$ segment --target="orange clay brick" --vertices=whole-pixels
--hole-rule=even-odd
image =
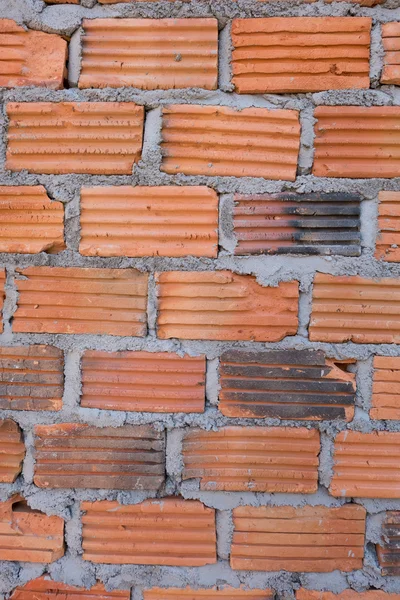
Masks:
[[[40,563],[50,563],[64,556],[64,521],[59,517],[46,515],[37,510],[32,510],[21,496],[16,495],[4,502],[0,502],[0,560]]]
[[[7,140],[6,168],[12,171],[26,170],[31,173],[57,174],[82,173],[108,175],[131,174],[133,166],[140,159],[142,146],[144,107],[128,102],[66,102],[56,103],[46,102],[35,103],[7,103],[6,110],[9,121]]]
[[[117,186],[119,187],[103,187],[83,188],[81,194],[81,240],[79,250],[84,256],[127,256],[131,257],[158,256],[182,257],[187,255],[196,256],[216,257],[218,250],[218,197],[215,191],[204,186],[183,187],[173,186],[147,187]]]
[[[322,506],[308,506],[296,508],[290,506],[270,507],[258,507],[244,506],[233,509],[234,531],[231,552],[231,567],[236,570],[266,571],[327,572],[338,570],[347,572],[362,568],[364,552],[364,541],[366,510],[360,506],[348,504],[339,508],[330,508]]]
[[[82,67],[79,80],[79,88],[93,88],[130,86],[143,89],[163,89],[197,87],[212,90],[217,88],[218,35],[218,23],[216,19],[199,18],[181,19],[116,19],[85,19],[83,23],[82,56]]]
[[[25,447],[23,442],[22,433],[17,423],[8,419],[6,420],[0,420],[0,483],[13,483],[22,470],[22,464],[25,454]]]
[[[375,177],[390,178],[400,176],[400,107],[394,106],[377,107],[343,106],[318,106],[314,113],[317,120],[315,127],[315,150],[313,174],[320,177],[377,178]]]
[[[97,583],[89,589],[80,587],[70,586],[60,582],[52,581],[47,574],[16,588],[11,596],[12,600],[60,600],[61,597],[64,600],[94,600],[130,600],[130,590],[119,590],[107,591],[103,584]]]
[[[362,592],[357,592],[348,588],[342,592],[337,594],[330,592],[317,591],[300,588],[296,593],[296,600],[400,600],[400,594],[393,593],[389,593],[379,590],[369,590]]]
[[[336,437],[334,447],[334,472],[330,487],[331,495],[339,497],[392,498],[400,498],[400,469],[399,465],[400,449],[400,433],[383,432],[363,433],[352,431],[342,431]]]
[[[217,272],[166,272],[156,274],[159,294],[158,335],[161,339],[174,338],[193,339],[228,340],[278,341],[289,335],[296,335],[298,322],[298,282],[281,283],[278,287],[264,287],[258,284],[254,277],[238,275],[228,271]]]
[[[296,176],[300,137],[299,113],[294,110],[272,110],[261,108],[248,108],[239,111],[228,107],[216,106],[172,105],[163,110],[162,146],[163,156],[162,171],[172,174],[182,173],[188,175],[231,176],[241,177],[246,176],[261,177],[269,179],[294,181]]]
[[[4,267],[2,270],[0,267],[0,333],[4,332],[3,331],[3,326],[2,313],[5,296],[6,273]]]
[[[13,332],[87,334],[102,334],[143,337],[146,333],[147,275],[134,269],[115,269],[44,267],[29,267],[17,272],[24,277],[15,279],[19,294],[18,305],[13,321]]]
[[[125,351],[112,353],[96,351],[86,351],[82,358],[82,392],[81,407],[112,410],[166,413],[169,412],[202,413],[205,407],[205,377],[206,365],[204,356],[196,357],[186,356],[182,357],[176,354],[163,352],[155,353],[147,352]]]
[[[310,340],[339,343],[347,341],[358,343],[388,343],[395,344],[400,343],[400,280],[394,278],[368,279],[356,276],[334,276],[317,273],[314,282],[311,320],[309,330]]]
[[[381,191],[378,196],[379,200],[378,231],[376,242],[376,248],[375,257],[383,260],[387,262],[400,262],[400,192],[393,192]]]
[[[370,410],[370,418],[375,419],[400,420],[400,357],[375,356],[373,363],[374,370],[373,379],[373,383],[372,406]]]
[[[400,23],[396,22],[383,23],[381,27],[382,35],[382,43],[385,51],[384,60],[384,66],[381,78],[381,83],[386,84],[391,84],[400,85]]]
[[[182,566],[200,566],[216,563],[216,545],[215,510],[205,507],[201,502],[170,497],[162,499],[150,500],[134,505],[122,505],[115,501],[82,502],[83,543],[84,559],[95,563]]]
[[[0,186],[0,252],[11,253],[25,253],[32,254],[43,252],[54,254],[65,249],[63,226],[64,216],[63,203],[51,201],[43,186]]]
[[[297,493],[312,493],[318,490],[318,455],[320,451],[320,439],[318,430],[302,428],[227,427],[216,431],[191,430],[185,437],[183,444],[183,456],[184,464],[183,479],[200,478],[200,489],[208,491],[239,491]]]
[[[0,76],[0,87],[11,88],[21,86],[39,86],[54,89],[62,89],[65,74],[67,57],[67,42],[61,36],[25,29],[12,20],[6,19],[0,19],[0,53],[1,57]]]
[[[201,589],[183,588],[185,589],[175,588],[155,588],[144,591],[143,596],[144,600],[175,600],[175,598],[180,598],[183,600],[247,600],[274,600],[275,595],[271,589],[261,590],[254,589],[250,590],[245,590],[242,588],[222,587],[214,588]]]
[[[234,48],[232,57],[233,81],[238,93],[293,92],[309,92],[333,89],[370,88],[369,73],[370,33],[372,20],[370,18],[300,17],[289,18],[275,17],[277,18],[235,19],[232,25],[232,39]]]

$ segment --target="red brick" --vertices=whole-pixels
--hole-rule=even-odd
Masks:
[[[204,412],[205,402],[205,377],[206,365],[204,356],[196,357],[182,356],[172,353],[131,352],[129,351],[112,353],[95,351],[86,351],[82,359],[82,381],[83,385],[81,403],[82,407],[112,410],[166,413],[170,412],[199,413]]]
[[[79,82],[79,88],[123,87],[128,86],[144,89],[163,89],[197,87],[212,90],[217,88],[218,36],[218,23],[216,19],[197,18],[183,19],[116,19],[87,19],[83,21],[82,66]]]
[[[17,587],[11,595],[11,600],[60,600],[61,597],[64,600],[75,600],[78,598],[81,600],[130,600],[130,590],[119,590],[107,591],[103,584],[97,583],[89,589],[67,585],[63,583],[51,580],[47,574],[28,582],[25,585]]]
[[[0,502],[0,560],[40,563],[51,563],[64,555],[64,521],[59,517],[46,515],[37,510],[32,510],[21,496],[16,495],[4,502]]]
[[[296,600],[400,600],[400,594],[390,593],[379,590],[373,589],[362,592],[357,592],[351,589],[347,589],[340,593],[336,593],[319,591],[309,590],[301,587],[296,593]]]
[[[274,600],[274,592],[270,589],[263,590],[259,589],[246,590],[242,588],[222,587],[217,587],[200,589],[186,588],[182,589],[178,588],[152,588],[143,592],[143,596],[144,600],[173,600],[180,597],[183,600],[216,600],[220,599],[227,600]]]
[[[142,145],[144,108],[129,102],[64,102],[58,103],[39,102],[35,103],[7,103],[6,110],[9,121],[7,140],[6,168],[12,171],[26,170],[31,173],[57,174],[82,173],[106,175],[131,174],[133,165],[140,159]]]
[[[193,339],[228,340],[278,341],[289,335],[296,335],[298,323],[298,282],[281,283],[278,287],[263,287],[257,283],[255,277],[238,275],[228,271],[216,272],[166,272],[156,274],[159,292],[158,336],[162,339],[172,338]]]
[[[13,320],[13,332],[85,334],[104,334],[126,336],[144,336],[146,332],[147,275],[133,269],[113,269],[46,267],[29,267],[18,272],[25,278],[15,280],[19,294],[18,307]]]
[[[54,89],[62,89],[66,69],[67,53],[67,42],[60,36],[39,31],[26,30],[11,19],[0,19],[0,48],[2,67],[0,74],[0,87],[12,88],[22,86],[39,86]]]
[[[272,110],[261,108],[248,108],[239,111],[228,107],[216,106],[175,105],[164,108],[162,135],[163,164],[162,171],[172,174],[182,173],[188,175],[231,176],[241,177],[246,176],[261,177],[269,179],[294,181],[296,176],[300,137],[299,113],[293,110]]]
[[[0,267],[0,333],[4,332],[3,331],[3,322],[2,317],[3,313],[2,313],[5,296],[5,294],[6,272],[4,268],[2,270]]]
[[[330,508],[322,506],[308,506],[296,508],[290,506],[270,507],[257,507],[243,506],[233,510],[234,530],[231,552],[231,567],[236,570],[266,571],[327,572],[338,570],[347,572],[362,568],[364,552],[364,540],[366,511],[362,506],[348,504],[339,508]]]
[[[388,511],[385,516],[382,526],[382,545],[376,545],[376,549],[378,561],[381,568],[381,574],[384,576],[400,576],[400,560],[399,537],[400,513],[399,511]]]
[[[375,257],[383,260],[387,262],[400,262],[400,192],[389,192],[381,191],[378,196],[379,200],[378,232],[376,242],[376,246]]]
[[[218,247],[218,197],[215,191],[204,186],[182,187],[175,186],[145,187],[120,186],[115,187],[104,187],[83,188],[81,194],[81,240],[79,250],[84,256],[127,256],[132,257],[155,256],[169,256],[173,257],[196,256],[217,257]]]
[[[370,411],[370,418],[375,419],[400,420],[400,357],[375,356],[373,362],[374,371],[373,378],[373,384],[372,405]]]
[[[25,454],[25,447],[23,441],[22,433],[17,423],[8,419],[6,420],[0,420],[0,483],[13,483],[22,470],[22,464]]]
[[[381,77],[381,83],[399,85],[400,83],[400,23],[396,22],[389,22],[381,25],[383,47],[385,51],[384,60],[384,66]]]
[[[215,510],[205,507],[201,502],[170,497],[156,500],[150,500],[134,505],[122,505],[114,501],[82,502],[81,509],[85,513],[82,517],[83,529],[83,558],[94,563],[186,566],[200,566],[216,563],[216,545]]]

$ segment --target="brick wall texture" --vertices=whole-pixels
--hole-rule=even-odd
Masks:
[[[400,600],[400,0],[0,0],[0,600]]]

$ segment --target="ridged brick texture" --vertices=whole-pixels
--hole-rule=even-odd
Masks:
[[[233,82],[238,93],[293,92],[309,92],[334,89],[369,88],[369,63],[371,18],[301,17],[289,18],[277,17],[260,19],[234,19],[232,26],[232,40],[234,48],[232,58]]]
[[[306,494],[316,492],[318,487],[318,471],[320,444],[319,432],[314,429],[298,428],[226,427],[216,432],[210,431],[192,430],[185,437],[183,444],[183,456],[184,464],[183,479],[200,478],[200,489],[208,491],[239,491],[295,493]]]
[[[61,202],[51,201],[43,186],[0,186],[0,252],[33,254],[41,252],[56,253],[65,249],[63,224],[64,218],[63,206]]]
[[[91,88],[131,86],[144,89],[163,89],[196,87],[212,90],[217,88],[218,35],[218,23],[216,19],[85,19],[83,23],[82,60],[82,68],[79,81],[79,88]]]
[[[107,591],[103,584],[97,583],[89,589],[67,585],[61,582],[53,581],[46,575],[28,582],[22,586],[16,588],[11,596],[12,600],[60,600],[61,597],[65,600],[130,600],[130,590],[119,590]]]
[[[200,566],[216,563],[216,544],[215,513],[214,509],[208,508],[198,501],[185,500],[178,498],[166,498],[155,500],[150,500],[134,505],[121,505],[114,501],[84,502],[80,505],[82,509],[84,559],[96,563],[186,566]]]
[[[363,178],[390,178],[400,176],[400,135],[398,131],[400,127],[400,106],[374,106],[370,107],[354,106],[317,106],[313,114],[317,120],[315,127],[315,149],[313,174],[320,177]]]
[[[339,508],[330,508],[322,506],[308,506],[296,508],[290,506],[270,507],[256,507],[246,506],[235,508],[233,512],[234,530],[231,554],[231,565],[233,569],[259,571],[276,571],[283,570],[297,572],[329,572],[337,569],[346,572],[362,568],[364,552],[364,541],[366,510],[362,507],[357,505],[346,505]]]
[[[181,257],[190,255],[197,256],[216,257],[218,249],[218,197],[216,192],[204,186],[184,187],[172,186],[150,187],[133,187],[129,186],[109,187],[83,188],[81,194],[81,230],[80,253],[86,256],[128,256],[132,257],[161,256]]]
[[[400,245],[400,192],[393,192],[381,191],[378,195],[379,200],[378,231],[376,241],[376,248],[375,257],[388,262],[400,262],[400,250],[398,246]]]
[[[52,563],[64,555],[64,520],[57,516],[48,516],[37,510],[32,510],[21,496],[16,495],[4,502],[0,502],[0,560],[40,563]]]
[[[47,267],[29,267],[18,272],[25,278],[17,278],[16,283],[19,294],[18,307],[13,320],[13,331],[37,333],[101,334],[129,336],[144,336],[146,332],[147,274],[141,273],[133,269],[106,269]]]
[[[314,280],[312,310],[309,332],[310,341],[340,342],[351,341],[358,343],[400,343],[400,321],[399,317],[400,305],[400,280],[396,278],[384,278],[368,279],[360,277],[334,276],[317,273]]]
[[[157,432],[152,426],[130,426],[98,428],[74,422],[54,425],[35,425],[35,467],[34,482],[38,487],[51,488],[87,488],[141,490],[158,490],[165,480],[165,441],[163,432]]]
[[[144,108],[129,102],[64,102],[58,103],[38,102],[36,103],[7,103],[6,108],[8,120],[6,168],[12,171],[26,170],[31,173],[57,174],[80,173],[115,175],[120,174],[131,174],[133,166],[140,159],[142,145]]]
[[[400,420],[400,357],[375,356],[373,362],[374,371],[373,376],[373,384],[372,405],[370,411],[370,418],[375,419]]]
[[[360,252],[360,199],[357,195],[342,193],[321,194],[317,193],[304,194],[288,193],[277,194],[245,195],[235,195],[235,204],[233,225],[237,243],[234,253],[239,255],[256,254],[294,254],[325,255],[338,254],[348,256],[358,256]]]
[[[172,412],[197,413],[204,412],[205,402],[205,379],[206,365],[204,356],[197,357],[183,356],[173,353],[132,352],[128,351],[111,353],[95,351],[85,351],[82,360],[82,387],[81,407],[112,410],[166,413]]]
[[[0,19],[0,54],[1,58],[0,69],[0,87],[39,86],[54,89],[62,89],[66,67],[67,55],[67,42],[61,36],[37,31],[27,30],[12,20],[6,19]]]
[[[299,113],[293,110],[276,110],[249,108],[239,111],[231,108],[220,106],[173,105],[163,109],[162,147],[163,155],[162,171],[172,174],[181,173],[189,175],[228,176],[241,177],[245,176],[262,177],[275,180],[280,179],[294,181],[296,176],[300,137]]]
[[[331,592],[309,590],[301,587],[296,593],[296,600],[399,600],[399,594],[385,592],[380,590],[373,589],[362,592],[357,592],[348,588],[342,592],[336,594]]]
[[[263,590],[251,589],[253,590],[246,590],[238,588],[226,587],[218,589],[214,588],[209,589],[175,588],[164,589],[166,588],[155,588],[144,591],[143,596],[144,600],[175,600],[175,598],[182,598],[182,600],[219,600],[220,598],[224,600],[274,600],[274,595],[273,591],[269,589]]]
[[[287,350],[279,351],[249,352],[237,350],[229,350],[221,354],[220,369],[220,395],[219,410],[228,417],[300,419],[320,420],[342,418],[350,421],[354,415],[355,389],[355,375],[344,371],[340,366],[340,361],[327,360],[322,351]]]
[[[158,335],[162,340],[167,338],[228,340],[278,341],[289,335],[293,335],[297,332],[298,316],[298,282],[283,282],[277,287],[261,287],[254,277],[238,275],[228,271],[210,272],[173,272],[156,273],[159,296]]]
[[[17,423],[9,419],[4,420],[0,420],[0,483],[13,483],[22,470],[22,464],[25,454],[25,446],[23,440],[22,433]]]
[[[400,576],[400,512],[396,511],[388,511],[386,514],[385,519],[382,525],[382,537],[383,541],[382,545],[377,545],[376,548],[378,560],[381,568],[381,572],[383,576]]]
[[[394,498],[400,498],[400,468],[399,464],[400,450],[400,433],[394,433],[383,431],[376,431],[372,433],[362,433],[355,431],[342,431],[336,437],[334,446],[333,467],[333,476],[330,487],[331,495],[339,497]]]
[[[382,42],[385,53],[384,56],[384,66],[381,77],[381,83],[386,84],[391,84],[400,85],[400,22],[391,22],[382,24],[381,28],[382,36]]]
[[[63,352],[57,348],[44,345],[34,345],[32,346],[8,347],[0,347],[0,409],[19,410],[39,410],[56,411],[62,409],[62,402],[64,378],[63,371],[64,367]]]
[[[5,294],[6,272],[4,268],[0,268],[0,333],[4,332],[3,331],[3,307],[5,296]]]

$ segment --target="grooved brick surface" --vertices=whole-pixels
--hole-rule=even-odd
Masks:
[[[231,108],[220,106],[173,105],[163,109],[162,147],[163,155],[162,171],[170,174],[234,176],[238,177],[249,176],[294,181],[296,175],[300,138],[299,113],[293,110],[274,110],[254,108],[246,108],[239,111]]]
[[[83,544],[83,559],[97,563],[185,566],[200,566],[216,563],[216,545],[215,510],[205,507],[201,502],[176,498],[164,498],[157,500],[150,500],[134,505],[122,505],[114,501],[82,502]]]
[[[400,449],[400,433],[394,433],[383,431],[376,431],[372,433],[362,433],[355,431],[342,431],[336,437],[334,447],[334,458],[333,476],[330,487],[331,495],[339,497],[394,498],[400,498],[400,469],[399,465]]]
[[[400,280],[395,278],[368,279],[355,276],[334,276],[317,273],[314,280],[312,310],[309,332],[310,341],[340,342],[351,341],[358,343],[400,343],[400,322],[399,318],[400,302]]]
[[[140,490],[158,490],[164,481],[165,465],[165,441],[163,432],[157,432],[152,426],[134,426],[128,425],[116,428],[110,427],[99,428],[77,423],[66,423],[54,425],[35,425],[35,467],[34,482],[38,487],[51,488],[90,488]]]
[[[64,555],[64,520],[57,516],[48,516],[37,510],[32,510],[21,496],[15,495],[4,502],[0,502],[0,560],[9,561],[19,561],[37,563],[52,563]]]
[[[182,187],[174,186],[144,187],[119,186],[115,187],[104,187],[83,188],[81,194],[81,230],[80,253],[86,256],[165,256],[178,257],[190,255],[216,257],[218,249],[218,197],[215,191],[204,186]]]
[[[273,591],[269,589],[263,590],[251,589],[253,590],[247,590],[240,588],[225,587],[217,588],[214,587],[210,589],[174,588],[164,589],[166,588],[155,588],[144,591],[143,596],[144,600],[173,600],[176,598],[182,598],[182,600],[217,600],[221,598],[224,600],[274,600],[274,595]]]
[[[400,132],[400,106],[374,106],[370,107],[356,106],[317,106],[314,112],[317,122],[315,126],[315,149],[313,175],[320,177],[363,178],[390,178],[400,176]]]
[[[130,590],[119,590],[107,591],[102,583],[97,583],[88,589],[81,587],[70,586],[60,582],[53,581],[46,575],[30,581],[24,585],[16,588],[11,596],[12,600],[60,600],[61,597],[65,600],[130,600]]]
[[[240,491],[298,493],[312,493],[318,490],[318,455],[320,451],[319,431],[302,428],[226,427],[216,432],[210,431],[192,430],[185,436],[183,444],[183,456],[184,464],[183,479],[200,478],[200,489],[208,491]]]
[[[162,339],[175,337],[185,339],[277,341],[288,335],[293,335],[297,332],[298,316],[298,282],[283,282],[277,287],[263,287],[258,284],[254,277],[237,275],[228,271],[208,272],[175,272],[156,273],[159,293],[158,336]]]
[[[383,576],[400,576],[400,512],[396,511],[388,511],[385,516],[385,519],[382,525],[382,545],[377,545],[376,548],[378,561],[381,568],[381,572]]]
[[[386,84],[391,84],[400,85],[400,22],[391,22],[382,24],[381,28],[382,36],[382,42],[385,53],[384,56],[384,66],[381,77],[381,83]]]
[[[143,107],[129,102],[37,102],[35,103],[7,103],[6,108],[8,120],[6,168],[12,171],[26,170],[32,173],[57,174],[79,173],[115,175],[120,174],[131,174],[133,166],[140,159],[142,144],[144,111]]]
[[[204,412],[205,402],[205,377],[206,365],[204,356],[199,357],[181,356],[177,354],[162,352],[157,353],[145,352],[117,352],[113,353],[94,351],[85,351],[82,360],[82,391],[81,406],[88,408],[129,411],[156,412],[161,413],[172,412],[199,413]]]
[[[18,272],[23,278],[17,278],[16,283],[19,294],[18,307],[13,319],[13,332],[45,333],[98,334],[144,336],[146,332],[147,274],[141,273],[133,269],[113,269],[46,267],[29,267]]]
[[[87,19],[83,20],[82,67],[79,82],[79,88],[121,87],[126,86],[145,89],[160,89],[198,87],[211,90],[217,88],[218,34],[218,23],[216,19],[113,19]]]
[[[322,351],[286,350],[255,352],[236,350],[223,352],[220,362],[220,383],[221,387],[219,409],[226,417],[260,418],[305,419],[315,420],[340,418],[350,420],[354,417],[355,388],[355,375],[344,371],[341,367],[341,361],[334,361],[325,357]]]
[[[259,571],[277,571],[281,570],[299,572],[329,572],[337,569],[347,572],[361,568],[364,554],[364,540],[366,511],[362,506],[348,504],[339,508],[330,508],[322,506],[308,506],[296,508],[290,506],[268,507],[258,507],[244,506],[233,509],[234,530],[231,554],[231,565],[233,569]]]
[[[3,307],[5,296],[5,294],[6,272],[4,268],[0,268],[0,333],[4,332],[3,331]]]
[[[347,589],[339,593],[335,593],[323,591],[317,591],[300,588],[296,593],[296,600],[399,600],[399,594],[385,592],[381,590],[373,589],[362,592],[357,592],[351,589]]]
[[[33,254],[41,252],[46,252],[52,254],[57,253],[65,249],[63,226],[64,218],[63,206],[61,202],[51,201],[43,186],[0,186],[0,252]]]
[[[233,83],[239,93],[291,92],[295,93],[334,89],[369,88],[369,63],[371,18],[304,17],[284,18],[277,18],[235,19],[232,25],[232,40],[234,48],[232,57]]]
[[[22,433],[17,423],[9,419],[3,420],[0,419],[0,483],[13,483],[22,470],[22,464],[25,454],[25,446],[23,440]]]
[[[372,405],[370,411],[370,418],[375,419],[400,420],[400,357],[375,356],[373,360],[374,373],[373,374],[373,382]]]
[[[376,248],[375,257],[388,262],[400,262],[400,250],[398,246],[400,245],[400,192],[393,192],[381,191],[378,195],[379,200],[378,230],[376,241]]]
[[[38,86],[62,90],[68,52],[67,47],[67,42],[60,36],[39,31],[27,30],[12,20],[6,19],[0,19],[0,54],[1,58],[0,73],[0,87],[12,88],[22,86]]]

